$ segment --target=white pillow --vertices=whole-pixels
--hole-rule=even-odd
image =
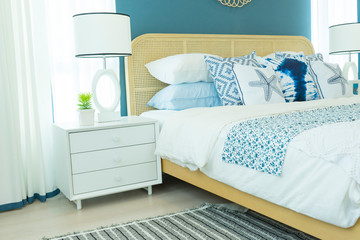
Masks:
[[[318,89],[318,93],[320,98],[336,98],[343,97],[352,96],[351,88],[347,80],[343,76],[342,72],[338,64],[327,63],[319,61],[309,61],[308,63],[309,69],[314,80],[314,82]]]
[[[188,54],[182,54],[174,55],[159,59],[146,64],[145,66],[148,70],[152,76],[165,83],[170,84],[174,84],[196,82],[204,81],[205,82],[212,82],[213,80],[209,73],[207,65],[204,60],[204,56],[216,56],[214,55],[199,53],[190,53]]]
[[[282,92],[277,75],[274,70],[270,67],[264,68],[260,68],[242,65],[238,64],[234,64],[233,69],[235,76],[239,92],[245,106],[246,105],[260,104],[275,103],[285,103]]]

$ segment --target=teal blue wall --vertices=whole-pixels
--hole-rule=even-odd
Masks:
[[[216,0],[116,0],[116,12],[130,14],[131,22],[132,39],[145,33],[187,33],[222,34],[256,34],[289,35],[301,35],[310,39],[311,31],[311,0],[252,0],[252,2],[241,8],[234,8],[223,6]],[[123,59],[121,59],[120,72],[122,95],[121,99],[122,115],[126,115],[126,102]]]

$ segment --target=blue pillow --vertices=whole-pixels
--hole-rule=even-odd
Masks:
[[[258,67],[262,66],[255,60],[256,54],[254,51],[252,54],[246,56],[238,57],[226,58],[210,56],[204,56],[205,61],[208,66],[210,74],[214,81],[215,86],[223,106],[232,105],[244,105],[238,89],[235,77],[233,70],[233,64],[236,63],[243,65]]]
[[[315,100],[318,99],[318,93],[313,79],[308,70],[308,66],[305,62],[292,58],[285,58],[277,67],[276,71],[279,75],[279,80],[286,102]]]
[[[170,85],[161,90],[153,96],[146,106],[151,106],[157,109],[164,110],[181,110],[190,108],[201,107],[208,107],[221,106],[221,102],[214,85],[212,82],[199,82],[195,83],[190,83],[176,84]]]

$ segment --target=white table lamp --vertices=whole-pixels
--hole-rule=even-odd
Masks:
[[[360,23],[345,23],[347,24],[342,24],[331,26],[329,28],[329,54],[349,54],[349,61],[344,66],[343,72],[344,76],[347,80],[354,80],[349,78],[349,71],[352,71],[355,79],[359,78],[358,77],[358,71],[355,63],[351,61],[351,54],[360,53]]]
[[[131,42],[130,19],[129,15],[117,13],[98,12],[100,13],[86,13],[78,14],[73,16],[74,23],[75,45],[75,56],[81,58],[103,58],[103,69],[98,70],[93,79],[92,86],[92,92],[94,105],[98,112],[95,121],[100,122],[115,121],[121,118],[120,112],[114,112],[120,102],[120,86],[118,78],[114,71],[106,68],[106,58],[110,57],[129,56],[131,55]],[[100,104],[96,91],[99,80],[104,77],[109,78],[113,84],[115,96],[111,105],[109,106],[104,106]]]

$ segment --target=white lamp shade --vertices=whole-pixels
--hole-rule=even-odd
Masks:
[[[331,26],[329,28],[329,50],[330,54],[341,54],[360,53],[360,23],[346,23],[348,24],[343,24]]]
[[[81,14],[73,15],[74,24],[75,44],[75,57],[108,57],[127,56],[131,55],[131,42],[130,19],[129,15],[117,13],[85,13]]]

